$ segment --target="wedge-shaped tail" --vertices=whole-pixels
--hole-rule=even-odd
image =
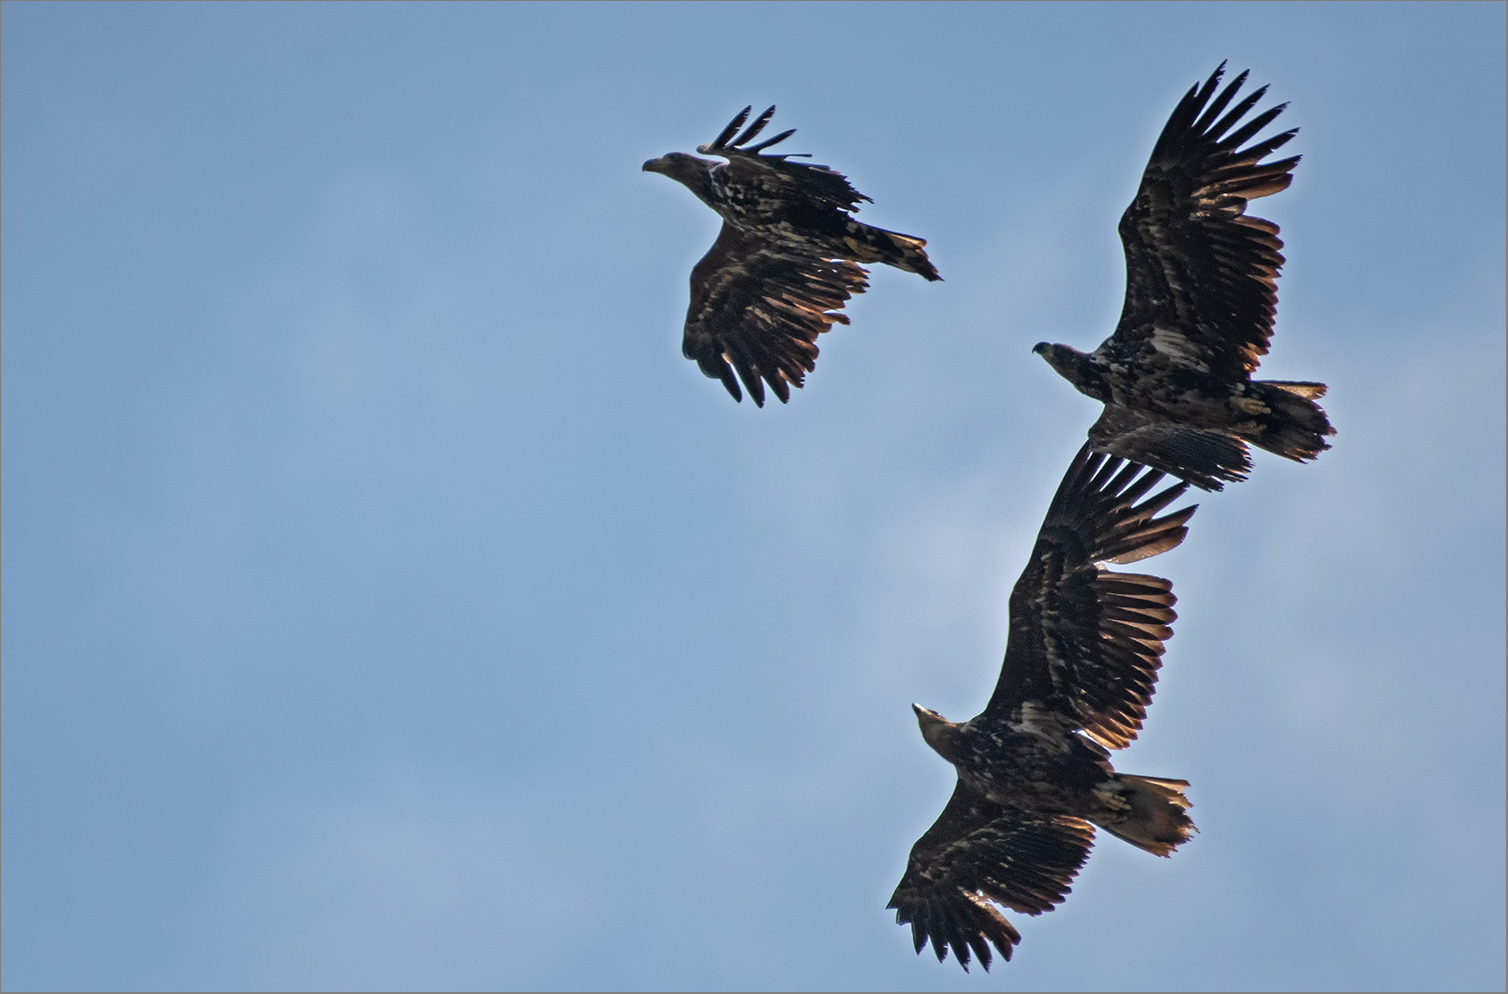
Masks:
[[[1116,816],[1090,816],[1093,822],[1110,833],[1154,855],[1167,857],[1180,845],[1187,841],[1196,828],[1186,812],[1192,805],[1183,794],[1189,786],[1188,781],[1146,777],[1117,773],[1114,794],[1127,805],[1124,812]]]
[[[1268,410],[1256,420],[1260,430],[1248,437],[1252,443],[1270,452],[1300,462],[1312,460],[1329,447],[1326,437],[1335,435],[1335,431],[1325,413],[1315,400],[1325,395],[1327,388],[1324,383],[1287,381],[1253,381],[1248,389]]]
[[[843,242],[854,254],[855,261],[868,264],[883,263],[905,271],[920,275],[929,281],[938,281],[942,279],[924,251],[927,242],[923,239],[871,226],[854,220],[849,220]]]

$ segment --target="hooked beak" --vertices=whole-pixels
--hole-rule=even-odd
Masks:
[[[1045,342],[1039,342],[1032,348],[1032,353],[1045,356],[1051,347],[1049,343]]]
[[[654,158],[643,163],[642,171],[663,173],[666,171],[664,167],[665,163],[664,157]]]

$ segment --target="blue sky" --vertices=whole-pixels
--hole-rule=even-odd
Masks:
[[[1493,989],[1504,985],[1505,5],[5,5],[0,10],[3,626],[3,983],[8,989],[473,988]],[[1014,916],[1025,942],[989,976],[917,957],[885,906],[912,842],[941,809],[954,777],[917,734],[911,701],[965,719],[987,699],[1005,642],[1005,602],[1052,491],[1097,410],[1028,350],[1042,338],[1092,348],[1114,326],[1124,278],[1115,227],[1158,130],[1181,93],[1223,59],[1271,85],[1304,157],[1291,190],[1260,204],[1289,245],[1269,377],[1328,381],[1336,448],[1306,467],[1259,454],[1251,482],[1203,498],[1186,544],[1150,565],[1174,581],[1181,613],[1145,736],[1116,760],[1126,772],[1189,778],[1200,836],[1166,862],[1103,836],[1065,906],[1041,918]],[[924,237],[946,283],[881,269],[788,407],[736,405],[678,354],[688,271],[716,236],[716,216],[640,162],[706,141],[750,102],[874,199],[863,219]]]

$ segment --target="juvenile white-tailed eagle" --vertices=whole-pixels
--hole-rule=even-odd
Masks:
[[[912,848],[906,871],[890,902],[899,923],[910,923],[917,953],[930,941],[940,962],[950,948],[966,971],[973,952],[988,970],[992,946],[1008,961],[1020,936],[999,907],[1035,916],[1063,901],[1093,842],[1095,825],[1153,854],[1167,856],[1193,832],[1183,781],[1115,773],[1107,751],[1128,746],[1142,726],[1174,615],[1170,582],[1154,576],[1108,571],[1104,563],[1128,563],[1155,555],[1182,543],[1195,506],[1154,517],[1189,488],[1182,482],[1140,501],[1164,474],[1092,452],[1087,443],[1076,456],[1050,506],[1028,565],[1011,593],[1008,645],[997,687],[981,715],[957,725],[913,704],[925,741],[957,769],[957,786],[943,813]]]
[[[924,251],[925,240],[863,224],[850,215],[866,197],[858,193],[842,174],[822,165],[789,161],[792,155],[760,153],[795,133],[790,129],[755,145],[747,144],[761,132],[776,110],[772,105],[735,139],[752,108],[744,108],[712,143],[697,147],[700,154],[721,156],[727,163],[675,152],[645,162],[642,170],[661,173],[683,184],[724,219],[722,229],[712,248],[692,270],[689,308],[684,330],[683,351],[710,378],[719,379],[735,400],[741,401],[740,379],[758,406],[763,406],[765,383],[785,403],[791,386],[801,387],[819,352],[815,338],[836,323],[849,323],[840,311],[847,299],[867,289],[866,270],[857,263],[885,263],[934,281],[941,279]]]
[[[1127,280],[1122,315],[1112,335],[1090,354],[1062,344],[1039,343],[1033,349],[1083,393],[1105,403],[1104,412],[1088,433],[1095,450],[1138,460],[1209,490],[1244,479],[1252,466],[1246,442],[1297,461],[1311,460],[1330,446],[1324,439],[1335,432],[1316,400],[1326,392],[1324,383],[1250,380],[1269,344],[1277,302],[1276,279],[1284,260],[1277,224],[1244,214],[1248,201],[1287,189],[1299,156],[1263,163],[1263,159],[1293,138],[1296,128],[1241,147],[1277,117],[1286,105],[1272,107],[1241,123],[1267,90],[1262,86],[1226,110],[1248,76],[1244,71],[1215,96],[1224,63],[1202,84],[1192,87],[1173,112],[1154,148],[1138,192],[1118,224],[1126,258]]]

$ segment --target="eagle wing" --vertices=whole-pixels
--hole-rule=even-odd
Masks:
[[[764,383],[785,403],[791,386],[801,387],[806,373],[812,371],[819,351],[815,338],[836,323],[849,323],[839,311],[849,298],[867,289],[866,270],[852,262],[826,258],[814,250],[793,242],[769,239],[725,223],[714,245],[692,270],[690,304],[684,329],[683,354],[696,362],[706,375],[720,380],[735,400],[741,400],[740,379],[758,406],[764,406]]]
[[[795,130],[789,129],[754,145],[747,144],[760,134],[776,110],[772,105],[735,139],[734,135],[753,109],[746,106],[713,142],[698,147],[698,152],[728,158],[728,164],[717,171],[715,182],[722,184],[723,206],[746,224],[755,225],[787,221],[799,226],[820,224],[824,215],[847,214],[871,199],[859,193],[842,174],[824,165],[789,161],[803,154],[763,154],[763,150],[788,138]]]
[[[1161,472],[1091,451],[1088,443],[1077,454],[1052,501],[1027,566],[1011,593],[1008,643],[1001,675],[985,713],[1011,712],[1025,700],[1047,701],[1069,712],[1086,732],[1108,748],[1123,748],[1137,736],[1150,702],[1176,602],[1167,579],[1106,570],[1104,563],[1131,563],[1174,548],[1182,542],[1197,504],[1160,517],[1154,515],[1187,491],[1188,483],[1178,483],[1141,500],[1164,476]]]
[[[897,923],[911,923],[914,946],[918,954],[930,940],[940,962],[950,947],[966,972],[973,952],[987,971],[992,961],[991,944],[1007,962],[1021,936],[995,905],[1034,915],[1050,910],[1069,894],[1070,883],[1088,857],[1095,833],[1091,824],[1077,817],[1024,813],[997,805],[960,782],[940,817],[912,847],[906,871],[889,904],[897,913]]]
[[[1088,432],[1088,440],[1096,450],[1138,462],[1183,479],[1203,489],[1217,491],[1223,489],[1223,482],[1238,482],[1246,478],[1252,466],[1246,443],[1239,438],[1222,432],[1173,423],[1149,415],[1137,409],[1107,404],[1105,410]]]
[[[1288,188],[1298,156],[1263,164],[1262,159],[1292,139],[1296,128],[1241,147],[1280,114],[1286,105],[1276,106],[1240,123],[1267,90],[1262,86],[1226,110],[1248,76],[1244,71],[1215,96],[1224,63],[1203,84],[1192,87],[1175,109],[1157,141],[1137,193],[1118,224],[1126,256],[1127,280],[1123,311],[1115,332],[1099,349],[1112,360],[1139,366],[1169,364],[1228,381],[1245,381],[1268,350],[1277,300],[1276,281],[1283,259],[1277,224],[1244,214],[1248,201]]]

